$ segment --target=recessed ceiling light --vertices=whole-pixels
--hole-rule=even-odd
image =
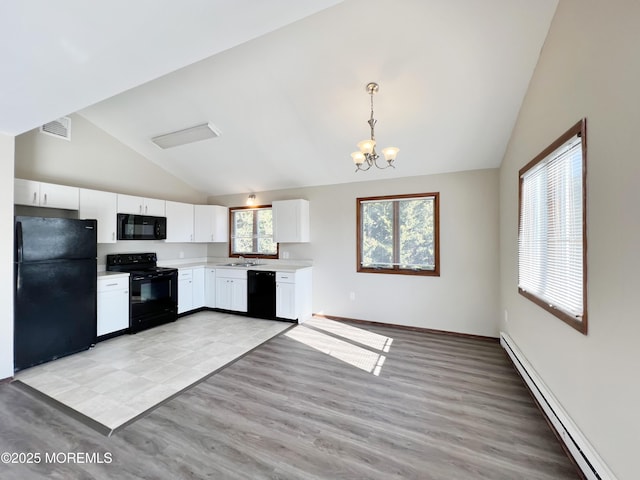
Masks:
[[[211,138],[219,137],[222,133],[215,126],[210,123],[203,124],[158,136],[151,139],[153,142],[161,148],[165,149],[196,142]]]

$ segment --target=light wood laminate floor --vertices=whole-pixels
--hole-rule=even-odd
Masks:
[[[276,335],[291,327],[291,323],[258,319],[218,312],[203,311],[180,318],[176,321],[131,335],[119,336],[99,343],[92,349],[21,371],[15,376],[17,380],[58,403],[61,407],[80,415],[95,428],[102,432],[109,433],[136,419],[150,409],[197,382]]]
[[[107,438],[10,384],[0,385],[0,452],[87,452],[112,459],[109,463],[45,463],[22,465],[0,465],[2,479],[105,479],[422,479],[561,480],[579,477],[498,343],[379,327],[365,327],[318,319],[278,335],[227,367]]]

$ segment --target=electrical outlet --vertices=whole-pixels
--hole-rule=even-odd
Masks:
[[[505,325],[508,324],[508,312],[506,308],[504,311],[504,321]]]
[[[353,292],[350,292],[349,297],[351,301],[354,301],[355,299],[355,292],[351,291]]]
[[[184,258],[184,252],[180,251],[182,252],[179,252],[179,258],[182,259]]]

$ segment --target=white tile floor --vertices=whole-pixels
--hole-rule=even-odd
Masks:
[[[47,363],[18,373],[16,379],[112,430],[119,427],[276,335],[290,327],[291,323],[263,320],[215,312],[201,312],[180,318],[175,322],[131,335],[125,335],[98,343],[93,349]]]

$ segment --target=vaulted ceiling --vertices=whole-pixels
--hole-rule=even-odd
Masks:
[[[557,0],[342,0],[136,0],[112,0],[98,4],[81,0],[28,0],[0,4],[0,51],[3,59],[0,80],[0,131],[16,135],[74,111],[203,193],[215,195],[428,174],[499,166],[557,4]],[[349,155],[358,141],[368,137],[369,97],[364,87],[372,80],[380,84],[380,91],[374,98],[377,144],[400,147],[395,170],[355,172]],[[210,121],[223,133],[217,138],[163,150],[150,141],[154,136]]]

